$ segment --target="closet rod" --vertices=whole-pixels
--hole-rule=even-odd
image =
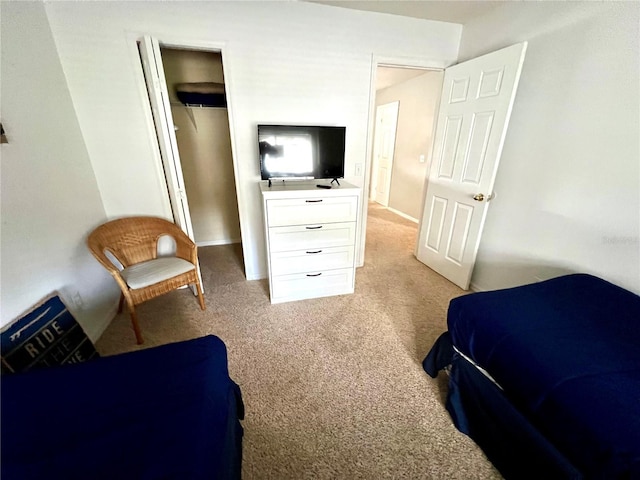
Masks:
[[[181,102],[170,102],[170,105],[173,106],[185,107],[187,115],[191,121],[197,133],[198,129],[193,110],[193,108],[212,109],[226,109],[226,107],[219,107],[211,106],[200,104],[184,104]]]

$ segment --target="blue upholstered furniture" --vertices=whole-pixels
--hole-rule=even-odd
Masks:
[[[47,368],[2,377],[1,394],[1,476],[3,480],[26,479],[240,479],[243,431],[239,420],[245,415],[240,389],[228,376],[226,346],[218,337],[208,336],[201,338],[93,360],[85,363]]]
[[[445,365],[451,365],[447,407],[456,426],[476,441],[506,478],[521,479],[559,478],[612,479],[640,479],[640,297],[601,279],[586,274],[576,274],[511,289],[471,294],[452,300],[448,314],[448,332],[442,335],[423,362],[424,369],[434,378]]]

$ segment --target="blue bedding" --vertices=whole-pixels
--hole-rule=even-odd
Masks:
[[[94,360],[81,364],[50,368],[2,377],[1,442],[1,476],[3,480],[20,479],[240,479],[243,431],[239,421],[245,415],[240,389],[228,376],[226,347],[218,337],[208,336],[196,339]]]
[[[460,352],[488,372],[502,389],[501,393],[553,447],[559,451],[587,478],[640,478],[640,297],[630,292],[590,275],[576,274],[511,289],[472,294],[457,298],[451,302],[448,315],[450,342]],[[439,359],[435,367],[436,354],[433,350],[425,361],[425,369],[432,371],[446,361]]]

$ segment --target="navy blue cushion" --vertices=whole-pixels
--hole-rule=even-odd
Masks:
[[[448,325],[453,345],[490,373],[504,390],[504,394],[532,424],[579,468],[593,478],[640,478],[640,297],[601,279],[586,274],[576,274],[511,289],[473,294],[457,298],[450,303]]]
[[[228,376],[226,346],[218,337],[209,336],[196,339],[94,360],[90,362],[44,369],[3,377],[1,386],[2,402],[1,475],[3,480],[41,478],[90,479],[223,479],[240,478],[242,430],[239,420],[244,414],[240,389]]]

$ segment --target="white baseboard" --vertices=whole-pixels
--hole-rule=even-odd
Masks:
[[[417,224],[419,223],[419,220],[412,217],[400,211],[390,207],[387,207],[388,210],[400,216]]]
[[[469,289],[473,292],[481,292],[486,291],[486,288],[484,288],[477,284],[473,283],[471,283],[469,287]]]
[[[226,239],[210,241],[201,241],[196,242],[197,247],[215,246],[231,244],[240,243],[242,239],[238,238],[236,239]]]
[[[119,296],[118,299],[109,310],[106,311],[103,317],[100,321],[93,323],[92,328],[88,331],[86,331],[87,335],[91,340],[95,344],[114,319],[117,314],[119,302]]]

